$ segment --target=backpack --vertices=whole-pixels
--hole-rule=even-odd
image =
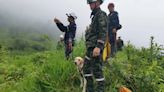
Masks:
[[[120,30],[122,27],[122,25],[120,23],[117,28],[116,29],[116,30]]]

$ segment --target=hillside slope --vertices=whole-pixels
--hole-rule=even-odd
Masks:
[[[62,50],[56,51],[48,51],[28,54],[20,55],[11,55],[10,52],[1,47],[0,50],[0,88],[1,92],[81,92],[79,77],[80,76],[76,69],[76,67],[72,61],[73,60],[67,61],[64,58],[64,53]],[[151,48],[147,48],[138,49],[133,46],[129,44],[122,51],[117,53],[116,58],[110,59],[108,63],[105,63],[103,68],[106,80],[106,92],[118,92],[119,87],[124,86],[128,87],[134,92],[164,92],[164,57],[159,55],[159,50],[158,46],[154,46],[150,49]],[[74,57],[79,56],[84,56],[85,50],[83,41],[79,41],[76,45],[73,53]]]

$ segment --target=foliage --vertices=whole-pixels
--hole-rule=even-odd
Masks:
[[[26,52],[22,55],[14,54],[14,55],[2,46],[0,46],[0,84],[0,88],[1,92],[81,92],[79,77],[81,75],[77,72],[76,67],[72,60],[66,61],[64,57],[64,51],[62,50],[53,51],[53,50],[34,53],[26,54]],[[117,53],[116,57],[109,59],[108,63],[104,63],[104,68],[103,68],[106,80],[106,88],[107,92],[118,92],[118,88],[123,85],[129,88],[134,92],[164,92],[164,66],[163,68],[164,62],[164,57],[159,54],[162,47],[154,44],[153,39],[151,44],[149,48],[143,48],[139,49],[129,43],[128,45],[124,47],[123,51]],[[76,42],[73,55],[75,56],[73,57],[80,56],[84,57],[85,52],[84,41]]]
[[[55,44],[50,40],[53,40],[52,37],[51,37],[47,34],[34,31],[23,31],[16,28],[10,29],[11,30],[7,29],[4,29],[0,28],[0,32],[3,34],[0,34],[0,41],[1,45],[5,47],[10,51],[19,51],[17,52],[24,51],[44,51],[52,49],[52,44]]]

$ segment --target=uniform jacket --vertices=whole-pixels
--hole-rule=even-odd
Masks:
[[[67,26],[65,26],[61,23],[56,23],[59,29],[63,32],[65,32],[65,34],[64,39],[65,43],[69,41],[69,40],[73,41],[75,37],[76,31],[76,24],[75,23],[71,23]]]
[[[99,8],[94,10],[93,10],[91,14],[92,17],[93,15],[92,20],[90,26],[88,30],[86,30],[85,39],[86,37],[86,47],[89,48],[93,48],[97,47],[101,49],[101,51],[104,47],[105,39],[106,39],[107,27],[107,17],[106,13]]]
[[[111,12],[110,13],[108,16],[108,29],[110,41],[114,41],[116,34],[112,32],[114,31],[112,31],[115,27],[117,30],[120,26],[119,22],[118,13],[115,11]]]

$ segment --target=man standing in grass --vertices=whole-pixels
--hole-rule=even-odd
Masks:
[[[122,39],[120,38],[122,37],[118,37],[117,42],[116,40],[117,44],[117,51],[122,51],[122,49],[124,45],[124,43]]]
[[[108,31],[109,39],[111,46],[111,57],[114,57],[116,52],[116,42],[117,30],[121,29],[122,26],[119,24],[119,19],[118,14],[114,9],[115,5],[114,7],[114,3],[109,3],[108,7],[110,14],[109,12],[108,19]]]
[[[59,22],[61,21],[56,18],[55,17],[54,21],[59,29],[63,32],[65,32],[64,40],[65,46],[65,54],[67,61],[69,59],[71,54],[73,50],[74,41],[75,39],[76,29],[76,25],[75,21],[77,18],[75,14],[73,13],[69,13],[71,14],[66,14],[68,17],[68,22],[71,23],[67,26],[64,26],[62,22]]]
[[[105,12],[100,9],[100,6],[103,2],[103,0],[87,0],[88,4],[89,4],[92,11],[91,15],[92,21],[89,28],[86,31],[85,37],[86,39],[86,50],[87,50],[85,58],[84,67],[84,75],[87,81],[86,92],[104,92],[105,90],[105,82],[102,69],[102,52],[103,50],[106,37],[107,29],[107,16]],[[94,87],[94,84],[93,75],[96,80],[96,87]]]

